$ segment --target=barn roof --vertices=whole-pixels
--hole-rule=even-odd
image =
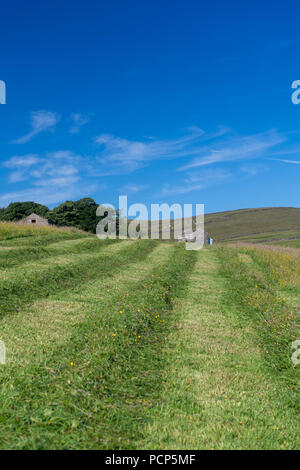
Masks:
[[[35,213],[33,213],[29,215],[22,220],[24,220],[28,218],[34,217],[39,218],[46,220],[48,220],[48,219]]]

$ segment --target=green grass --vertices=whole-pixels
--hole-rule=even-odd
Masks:
[[[295,248],[300,248],[300,238],[296,240],[288,240],[284,241],[284,240],[277,242],[272,242],[272,244],[277,245],[285,246]]]
[[[263,233],[249,235],[230,239],[229,241],[234,241],[260,243],[276,243],[280,244],[282,243],[299,242],[300,238],[300,230],[291,230],[287,231],[283,230],[284,231],[274,231]]]
[[[61,255],[75,254],[96,252],[103,246],[111,242],[108,241],[104,242],[95,237],[86,237],[86,238],[70,240],[64,240],[59,242],[53,243],[53,240],[49,243],[39,246],[20,246],[9,249],[0,249],[0,268],[7,268],[19,265],[26,262],[35,262],[46,258],[55,257]]]
[[[167,362],[161,396],[153,408],[151,421],[147,425],[144,438],[138,445],[145,448],[190,449],[298,449],[300,442],[298,434],[299,424],[299,368],[294,368],[291,362],[291,341],[300,337],[299,330],[295,331],[298,310],[281,302],[277,305],[277,290],[282,290],[282,286],[278,286],[276,278],[267,280],[268,270],[266,277],[249,254],[239,249],[222,248],[202,251],[190,279],[186,295],[178,299],[174,311],[176,318],[177,329],[171,332],[164,353]],[[279,331],[273,332],[273,324],[265,324],[268,317],[265,313],[266,302],[274,315]],[[268,294],[267,298],[262,294],[255,301],[255,305],[249,306],[248,299],[262,289],[263,282]],[[285,314],[289,309],[288,324]]]
[[[27,225],[10,222],[0,222],[0,247],[23,246],[42,246],[52,242],[56,242],[59,240],[68,240],[89,237],[90,234],[75,228],[66,228],[48,227]]]
[[[44,330],[39,333],[44,340],[38,344],[38,352],[31,342],[36,342],[36,334],[32,330],[32,323],[25,335],[25,342],[32,346],[11,343],[10,336],[20,321],[20,314],[10,320],[3,318],[6,335],[2,335],[9,347],[15,348],[9,372],[3,378],[2,398],[5,404],[2,425],[3,447],[22,448],[94,448],[98,446],[104,448],[130,447],[140,432],[139,415],[148,406],[146,397],[159,388],[160,370],[163,366],[160,348],[168,328],[168,317],[172,307],[172,296],[181,288],[195,257],[193,253],[186,256],[174,256],[176,251],[184,251],[174,247],[158,246],[156,241],[134,243],[126,249],[128,265],[134,260],[136,270],[130,270],[127,265],[120,274],[121,266],[118,262],[118,276],[111,280],[111,261],[104,268],[101,262],[101,277],[98,281],[96,292],[89,282],[83,288],[81,280],[79,289],[67,289],[59,295],[67,300],[48,299],[30,306],[22,315],[28,315],[32,322],[39,324],[38,317],[48,316],[41,323],[45,327],[53,315],[59,313],[60,320],[52,330],[56,332],[53,344]],[[68,335],[65,329],[70,321],[74,331]],[[22,353],[26,355],[21,365],[15,361]],[[61,318],[61,309],[65,310],[66,319]],[[17,416],[17,423],[11,420],[11,414]],[[157,255],[151,256],[152,251],[156,247]],[[79,295],[84,290],[84,301]],[[47,429],[41,436],[41,427]],[[143,263],[138,263],[140,257]],[[70,313],[73,318],[67,318]]]
[[[0,449],[299,449],[299,366],[294,367],[290,359],[292,341],[300,338],[299,313],[299,250],[279,247],[245,246],[222,246],[187,252],[182,244],[162,243],[152,240],[134,241],[103,241],[91,236],[69,239],[69,234],[57,233],[56,241],[51,231],[51,240],[31,245],[14,242],[15,246],[0,253],[0,339],[6,343],[8,362],[0,367]]]

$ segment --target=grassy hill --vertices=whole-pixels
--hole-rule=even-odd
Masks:
[[[295,247],[300,246],[300,209],[289,207],[275,207],[273,208],[266,208],[246,209],[213,213],[205,215],[205,229],[216,242],[241,241],[258,243],[256,242],[269,243],[278,242],[281,244],[287,244]],[[171,240],[174,236],[174,224],[176,227],[176,221],[172,220],[162,222],[167,226],[171,226]],[[162,227],[160,227],[159,235],[161,235]],[[196,221],[193,220],[193,226]]]
[[[296,208],[282,207],[269,208],[247,209],[208,214],[205,218],[205,226],[207,231],[218,241],[244,240],[257,242],[274,241],[282,239],[289,239],[300,238],[300,209]]]
[[[300,337],[299,313],[299,250],[280,247],[215,245],[199,251],[186,251],[184,245],[150,240],[101,240],[79,231],[32,227],[0,225],[0,338],[6,345],[6,364],[0,364],[0,449],[298,449],[300,445],[299,428],[299,400],[300,366],[293,366],[291,344]]]

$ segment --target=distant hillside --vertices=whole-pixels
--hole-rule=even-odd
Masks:
[[[216,242],[238,241],[253,242],[268,242],[266,243],[278,242],[282,243],[286,242],[295,246],[300,246],[300,209],[289,207],[276,207],[272,208],[261,208],[245,209],[213,213],[205,215],[205,229]],[[164,221],[164,224],[171,225],[171,238],[173,238],[174,219],[170,221]]]
[[[300,209],[289,207],[275,207],[273,208],[267,208],[247,209],[209,214],[205,216],[205,230],[217,241],[241,240],[258,242],[267,241],[275,241],[291,239],[300,239]]]

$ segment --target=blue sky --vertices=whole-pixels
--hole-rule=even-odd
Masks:
[[[6,206],[12,201],[34,200],[52,207],[66,200],[92,196],[97,202],[117,204],[118,195],[128,194],[129,203],[204,203],[206,212],[265,206],[300,206],[299,178],[300,174],[300,106],[292,103],[292,82],[300,78],[300,61],[299,4],[295,1],[260,2],[175,0],[45,1],[12,1],[1,4],[0,57],[0,77],[7,85],[7,105],[0,105],[0,206]]]

